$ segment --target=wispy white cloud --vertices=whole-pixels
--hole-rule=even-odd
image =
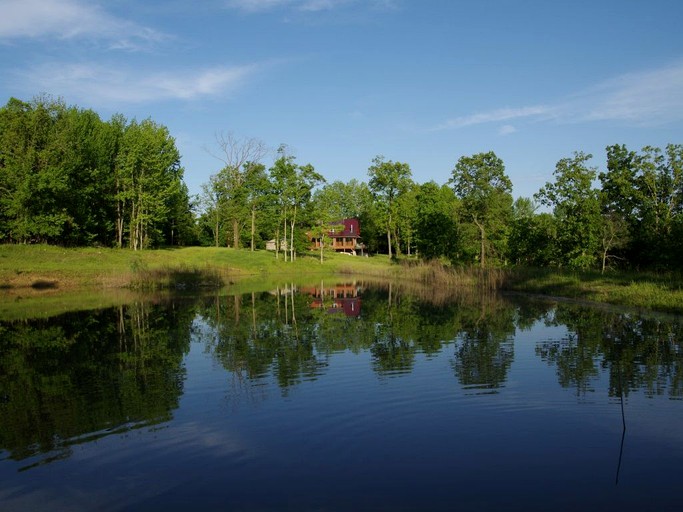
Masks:
[[[503,135],[503,136],[511,134],[517,132],[517,130],[514,126],[509,124],[504,124],[506,125],[501,126],[498,131],[499,135]]]
[[[656,125],[683,119],[683,62],[680,62],[658,69],[626,74],[603,82],[578,94],[569,100],[564,107],[567,119],[583,121],[600,121],[605,120],[624,121],[641,125]]]
[[[432,129],[439,130],[459,128],[487,123],[507,121],[516,119],[525,118],[551,117],[554,115],[552,107],[539,105],[517,108],[504,108],[457,117],[449,119]]]
[[[248,13],[255,13],[268,11],[278,9],[285,9],[304,12],[314,12],[329,11],[352,5],[361,6],[368,6],[372,8],[390,8],[394,6],[395,0],[226,0],[225,5],[229,8],[236,9]]]
[[[285,6],[291,6],[296,0],[227,0],[225,4],[228,8],[232,8],[246,12],[251,13],[266,11]]]
[[[675,121],[683,121],[683,61],[658,69],[626,74],[604,81],[568,97],[546,105],[535,105],[510,108],[500,108],[448,119],[430,129],[433,131],[462,128],[470,126],[516,120],[538,121],[552,121],[560,123],[579,123],[601,121],[612,121],[645,126],[660,125]],[[503,135],[517,130],[507,123],[498,132]]]
[[[166,36],[152,29],[112,15],[95,3],[82,0],[0,0],[0,40],[52,38],[63,39],[85,38],[108,41],[113,49],[138,49],[140,45],[164,39]]]
[[[212,67],[208,68],[150,72],[97,64],[86,63],[84,64],[51,64],[34,67],[15,75],[17,87],[28,88],[39,88],[37,92],[45,90],[57,95],[86,101],[90,104],[100,104],[104,103],[125,104],[169,100],[189,100],[209,96],[231,95],[239,88],[259,69],[259,64],[228,67]]]

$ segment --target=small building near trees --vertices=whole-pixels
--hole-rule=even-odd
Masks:
[[[338,252],[357,255],[359,250],[362,254],[364,250],[364,246],[360,241],[360,224],[358,219],[350,218],[332,223],[332,227],[328,232],[324,240],[326,246]],[[311,237],[311,250],[319,250],[321,245],[321,238]]]

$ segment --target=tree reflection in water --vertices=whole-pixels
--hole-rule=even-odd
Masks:
[[[190,328],[194,315],[193,305],[175,302],[168,304],[138,303],[100,311],[66,314],[48,319],[0,324],[0,448],[8,451],[11,458],[21,460],[43,453],[48,456],[31,463],[39,464],[70,456],[73,445],[132,429],[167,421],[178,404],[183,385],[182,361],[189,348]]]
[[[208,353],[226,369],[241,393],[253,393],[266,379],[273,380],[284,395],[304,381],[313,381],[328,372],[336,353],[369,354],[372,371],[380,378],[405,375],[413,371],[417,358],[452,353],[451,368],[460,386],[468,393],[501,393],[514,360],[516,336],[537,325],[561,326],[565,335],[536,343],[535,355],[556,369],[558,383],[582,396],[592,391],[601,373],[609,372],[609,395],[616,398],[634,392],[680,399],[683,394],[681,323],[675,319],[613,311],[588,306],[405,285],[355,281],[338,288],[327,284],[300,290],[293,284],[243,295],[216,295],[157,303],[137,303],[106,310],[65,314],[45,320],[0,323],[0,447],[14,460],[28,459],[26,467],[70,456],[72,446],[115,433],[169,421],[183,391],[185,358],[192,338],[200,341]]]

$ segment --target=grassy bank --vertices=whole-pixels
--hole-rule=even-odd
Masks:
[[[0,245],[0,295],[7,301],[35,297],[43,299],[69,292],[94,293],[100,290],[179,290],[228,287],[236,292],[266,283],[274,285],[285,282],[301,284],[319,279],[349,275],[417,283],[434,287],[434,293],[453,287],[467,287],[488,290],[504,290],[620,305],[683,315],[683,276],[645,273],[615,273],[606,275],[542,269],[480,270],[476,268],[456,268],[436,262],[424,263],[407,259],[398,263],[390,261],[385,255],[368,258],[329,253],[322,265],[315,253],[299,256],[294,263],[276,259],[272,252],[198,247],[137,251],[96,248],[69,249],[42,245]]]
[[[391,273],[388,269],[392,266],[387,257],[359,258],[338,254],[330,254],[321,265],[317,254],[299,256],[294,262],[284,262],[282,255],[277,260],[273,252],[240,250],[225,248],[194,247],[140,251],[122,250],[102,248],[80,248],[72,249],[43,245],[0,245],[0,289],[7,291],[20,290],[25,293],[84,288],[140,288],[145,289],[201,287],[218,287],[249,276],[308,275],[327,276],[340,273]]]
[[[508,272],[502,288],[506,290],[548,296],[568,298],[585,301],[605,303],[647,310],[679,314],[683,314],[683,276],[669,273],[663,274],[640,272],[624,272],[603,274],[592,272],[561,271],[553,269],[516,269]]]

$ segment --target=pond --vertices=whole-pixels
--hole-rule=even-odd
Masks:
[[[683,465],[683,325],[680,319],[528,297],[456,294],[358,281],[305,287],[292,285],[244,295],[183,296],[132,303],[106,309],[0,323],[0,511],[234,510],[247,511],[578,510],[680,510],[680,469]]]

